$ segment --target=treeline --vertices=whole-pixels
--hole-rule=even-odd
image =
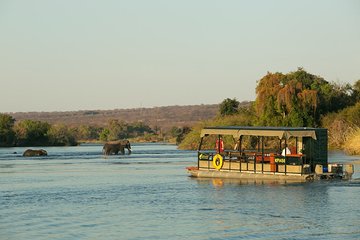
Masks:
[[[133,139],[136,141],[157,141],[180,142],[185,134],[191,129],[187,127],[172,127],[169,131],[164,132],[156,126],[154,130],[149,126],[141,122],[129,123],[115,119],[110,120],[105,127],[100,127],[88,125],[83,125],[76,127],[70,127],[63,124],[53,124],[53,125],[43,121],[29,120],[28,119],[17,121],[12,116],[5,114],[0,114],[0,147],[25,146],[73,146],[79,144],[80,142],[99,141],[103,142],[121,139]]]
[[[300,68],[296,71],[285,74],[281,73],[268,73],[257,82],[255,102],[247,107],[239,107],[239,102],[235,99],[225,99],[219,106],[219,115],[210,121],[204,121],[195,126],[180,145],[181,149],[195,149],[199,140],[200,130],[205,126],[214,126],[218,125],[227,126],[231,125],[254,126],[277,126],[300,127],[321,127],[328,128],[329,132],[329,141],[330,147],[344,149],[353,154],[360,154],[360,80],[353,85],[336,83],[327,81],[321,77],[308,73],[304,69]],[[353,146],[349,147],[351,142]]]
[[[148,108],[135,108],[125,109],[103,110],[72,111],[62,112],[26,112],[8,113],[18,121],[28,119],[46,122],[53,124],[64,124],[71,127],[88,126],[106,127],[110,120],[124,121],[128,123],[132,123],[143,122],[155,129],[157,125],[159,127],[164,131],[169,131],[174,126],[191,126],[202,120],[212,118],[216,115],[218,108],[218,104],[212,104],[208,105],[175,106],[168,106]]]

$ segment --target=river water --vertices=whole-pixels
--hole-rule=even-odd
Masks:
[[[184,167],[196,164],[196,152],[177,150],[174,145],[150,144],[134,144],[132,155],[104,157],[101,154],[102,145],[84,145],[76,147],[46,147],[50,156],[27,158],[20,156],[26,148],[0,148],[0,239],[167,239],[360,239],[360,165],[355,165],[356,172],[352,181],[346,181],[302,183],[287,183],[240,181],[227,181],[216,179],[201,180],[188,177]],[[348,162],[353,161],[359,162],[360,157],[349,157],[340,152],[329,152],[330,161]]]

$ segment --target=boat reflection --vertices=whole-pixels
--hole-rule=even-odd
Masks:
[[[280,185],[301,184],[306,184],[306,182],[293,180],[272,180],[252,179],[234,179],[214,178],[197,178],[191,177],[190,179],[197,181],[198,184],[210,184],[214,187],[217,188],[221,188],[225,186],[226,185],[270,185],[274,186],[275,185]]]

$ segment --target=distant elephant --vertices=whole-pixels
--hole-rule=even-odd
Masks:
[[[121,154],[125,154],[125,147],[128,151],[128,154],[131,154],[131,146],[129,141],[127,140],[122,140],[118,141],[108,142],[103,146],[103,150],[102,151],[104,155],[118,154],[120,150]]]
[[[23,154],[23,156],[31,157],[34,156],[45,156],[49,155],[46,153],[48,152],[43,149],[35,150],[31,149],[27,149]]]

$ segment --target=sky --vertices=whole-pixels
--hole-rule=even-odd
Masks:
[[[340,0],[251,0],[247,1],[233,0],[150,0],[103,0],[53,0],[0,0],[0,112],[99,110],[180,105],[217,104],[228,98],[235,98],[239,101],[255,101],[255,89],[258,81],[269,72],[288,73],[302,67],[309,73],[323,77],[326,81],[352,84],[360,78],[360,0]]]

